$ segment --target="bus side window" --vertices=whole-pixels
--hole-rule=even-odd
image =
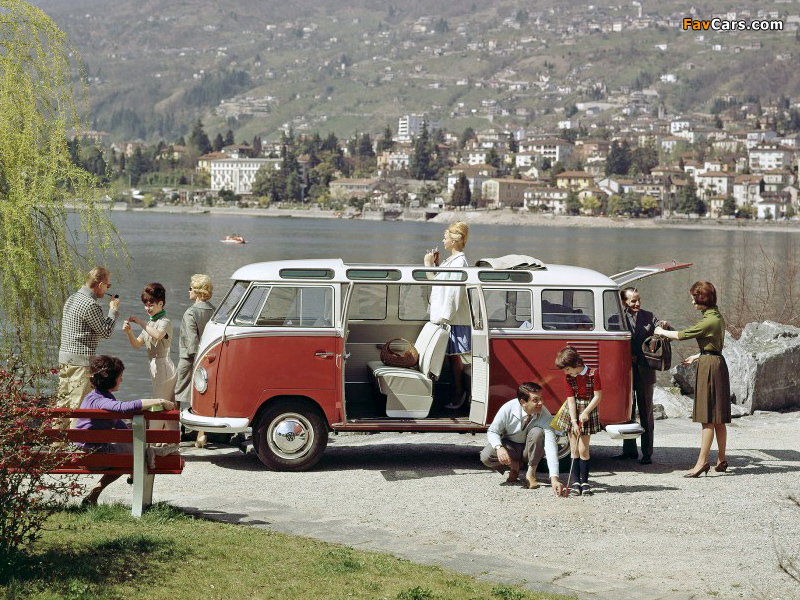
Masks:
[[[592,330],[594,326],[594,313],[593,292],[589,290],[543,290],[542,295],[542,325],[545,330]]]

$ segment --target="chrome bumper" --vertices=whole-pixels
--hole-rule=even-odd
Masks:
[[[639,423],[629,423],[625,424],[606,425],[605,429],[607,434],[613,439],[634,439],[640,437],[644,432],[644,430]]]
[[[237,418],[233,417],[229,418],[209,417],[194,414],[189,407],[181,411],[180,420],[186,429],[191,430],[200,430],[211,433],[227,433],[231,434],[251,431],[249,419],[245,417]]]

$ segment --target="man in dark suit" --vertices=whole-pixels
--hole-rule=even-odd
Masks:
[[[619,292],[625,308],[625,323],[632,335],[631,344],[634,401],[631,418],[635,419],[635,414],[638,409],[640,423],[645,432],[641,435],[642,464],[652,464],[654,423],[653,408],[653,392],[656,379],[656,371],[648,366],[642,352],[642,344],[646,338],[652,335],[656,326],[668,327],[667,322],[657,320],[653,313],[641,309],[641,299],[638,290],[632,287],[628,287]],[[622,454],[614,457],[620,459],[638,459],[638,454],[635,439],[625,439]]]

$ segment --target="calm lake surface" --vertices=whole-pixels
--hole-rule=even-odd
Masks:
[[[112,339],[101,341],[99,353],[118,355],[126,364],[125,378],[119,398],[148,397],[152,394],[144,349],[132,350],[122,329],[122,319],[133,314],[146,318],[140,299],[141,288],[148,282],[161,282],[167,290],[167,313],[176,328],[171,357],[177,365],[177,337],[181,316],[190,303],[188,296],[189,279],[193,273],[209,273],[216,287],[212,301],[217,306],[230,286],[230,276],[237,268],[248,263],[273,260],[341,257],[345,262],[421,264],[425,248],[442,245],[443,224],[392,221],[386,222],[351,220],[116,212],[111,214],[131,256],[130,268],[112,267],[113,292],[121,295],[121,316]],[[715,230],[702,231],[673,229],[570,228],[555,226],[498,226],[477,224],[472,226],[466,253],[471,264],[480,258],[515,253],[531,255],[545,262],[576,265],[612,274],[638,266],[668,261],[692,262],[695,266],[675,273],[658,275],[639,282],[644,307],[681,329],[697,319],[689,301],[688,289],[695,280],[706,279],[716,284],[724,313],[733,296],[737,274],[744,264],[752,268],[764,261],[757,256],[761,248],[770,258],[785,253],[788,245],[795,262],[799,257],[791,233],[768,231],[744,232]],[[220,244],[220,239],[235,232],[249,240],[245,245]]]

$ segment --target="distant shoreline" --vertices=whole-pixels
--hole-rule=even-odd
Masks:
[[[473,224],[516,226],[544,226],[647,229],[652,228],[666,228],[694,230],[766,231],[800,233],[800,222],[781,221],[777,222],[754,221],[750,220],[697,219],[625,218],[553,215],[517,212],[510,209],[463,211],[442,211],[432,219],[416,218],[402,218],[403,221],[445,223],[460,220]],[[137,208],[127,211],[112,207],[113,212],[176,214],[207,216],[220,215],[237,216],[311,218],[320,219],[338,219],[340,212],[315,209],[237,208],[172,206],[160,206],[152,208]]]

